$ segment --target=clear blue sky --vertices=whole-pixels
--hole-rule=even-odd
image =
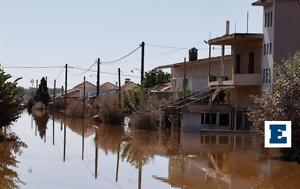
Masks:
[[[235,32],[235,22],[237,32],[246,32],[246,12],[250,12],[249,32],[262,32],[262,9],[258,7],[251,7],[253,0],[131,0],[7,0],[0,0],[0,61],[3,66],[54,66],[67,64],[80,67],[87,68],[99,57],[105,62],[119,57],[134,49],[142,42],[180,47],[196,47],[200,49],[199,57],[205,57],[209,54],[203,41],[208,39],[210,32],[212,38],[225,34],[225,20],[231,20],[231,32]],[[188,55],[188,50],[181,50],[171,53],[172,49],[155,48],[146,46],[146,52],[145,65],[146,71],[159,65],[180,62]],[[48,84],[52,87],[54,78],[58,75],[61,69],[32,69],[28,70],[12,69],[5,69],[15,77],[23,77],[19,84],[26,87],[30,86],[30,79],[39,79],[43,76],[48,76]],[[129,71],[140,66],[140,51],[119,63],[103,65],[101,71],[117,73],[117,67],[121,68],[122,74],[139,75],[139,70],[134,70],[133,74]],[[82,71],[70,70],[72,73],[69,78],[69,88],[82,81],[84,77],[72,75]],[[115,83],[117,79],[116,75],[101,74],[101,83],[108,81]],[[97,76],[93,73],[86,74],[88,81],[95,82]],[[63,85],[63,74],[58,81],[59,86]],[[139,81],[139,78],[131,77],[135,81]],[[122,84],[126,78],[122,77]],[[215,56],[221,53],[216,51]]]

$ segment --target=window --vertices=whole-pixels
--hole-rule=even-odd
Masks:
[[[205,113],[205,124],[210,124],[210,113]]]
[[[273,24],[273,12],[272,11],[270,12],[266,12],[265,14],[264,23],[264,27],[271,27]]]
[[[203,125],[204,124],[205,114],[203,113],[201,113],[201,124]]]
[[[270,12],[269,19],[270,19],[269,24],[269,26],[272,26],[273,22],[273,12]]]
[[[268,44],[264,44],[264,55],[267,55],[272,54],[272,43],[266,43]]]
[[[219,136],[219,144],[229,144],[229,137],[225,136]]]
[[[211,116],[211,123],[212,125],[216,125],[217,119],[217,117],[216,113],[212,113]]]
[[[240,55],[236,55],[236,74],[240,74]]]
[[[272,43],[270,43],[269,46],[269,54],[272,54]]]
[[[219,119],[219,125],[222,126],[229,126],[229,122],[230,118],[229,120],[229,114],[220,114]]]
[[[272,82],[272,77],[271,68],[268,68],[268,73],[267,82],[270,83]]]
[[[264,55],[268,54],[266,52],[266,44],[264,44]]]
[[[265,13],[265,21],[264,24],[266,28],[267,26],[267,19],[268,21],[267,13]]]
[[[248,69],[248,73],[254,73],[254,52],[250,52],[249,55],[249,60]]]
[[[265,83],[266,77],[265,78],[266,74],[266,69],[263,69],[263,71],[262,82]]]

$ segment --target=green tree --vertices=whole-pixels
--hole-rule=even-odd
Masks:
[[[256,127],[255,128],[260,131],[264,131],[264,121],[270,120],[279,121],[292,121],[292,148],[288,149],[281,149],[283,159],[289,160],[296,161],[300,162],[300,53],[298,52],[293,56],[274,67],[274,77],[273,81],[272,90],[267,91],[263,92],[262,96],[258,97],[254,97],[255,103],[257,106],[258,110],[254,112],[249,113],[249,117],[253,122]]]
[[[47,82],[45,78],[43,77],[41,80],[39,87],[34,97],[34,100],[37,102],[41,102],[47,106],[49,102],[50,98],[48,91]]]
[[[11,79],[11,75],[4,72],[4,71],[0,66],[0,128],[3,127],[10,125],[10,123],[17,120],[21,111],[20,106],[21,100],[17,96],[17,82],[20,78],[12,82],[8,81]]]
[[[145,75],[144,81],[142,83],[142,87],[146,88],[150,88],[154,86],[159,84],[163,84],[169,82],[171,78],[171,74],[169,73],[164,72],[160,70],[159,70],[154,69],[149,72],[146,72]]]

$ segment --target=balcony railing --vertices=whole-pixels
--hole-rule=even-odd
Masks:
[[[260,73],[255,73],[253,74],[233,74],[232,77],[228,76],[210,76],[209,81],[209,85],[210,87],[215,86],[234,86],[253,85],[260,85],[261,83]]]

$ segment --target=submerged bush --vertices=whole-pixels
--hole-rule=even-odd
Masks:
[[[125,112],[129,115],[130,119],[130,126],[134,127],[135,129],[150,130],[158,130],[161,114],[161,113],[160,109],[162,105],[166,103],[166,101],[162,100],[160,100],[156,97],[149,94],[146,89],[141,88],[137,88],[134,90],[129,92],[124,95],[124,106]]]
[[[262,97],[254,97],[256,106],[257,106],[258,110],[254,112],[249,113],[249,117],[251,121],[253,121],[256,130],[260,131],[264,131],[264,121],[292,121],[292,148],[282,150],[282,158],[289,160],[296,161],[300,162],[300,53],[298,52],[293,56],[279,64],[274,68],[274,76],[272,90],[267,91],[263,92]]]
[[[71,117],[75,117],[79,118],[83,117],[83,104],[82,100],[78,99],[79,100],[69,100],[68,103],[67,107],[65,111],[66,115],[70,116]],[[89,108],[90,108],[88,104],[86,102],[85,104],[85,116],[88,116],[89,114]]]

